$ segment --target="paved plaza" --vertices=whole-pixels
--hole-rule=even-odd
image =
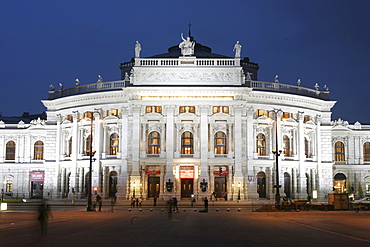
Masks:
[[[160,205],[156,207],[129,208],[125,205],[117,205],[112,213],[110,206],[103,207],[102,212],[88,212],[82,207],[78,207],[52,210],[52,217],[48,225],[47,236],[42,237],[38,223],[36,211],[24,210],[12,210],[0,212],[0,236],[1,246],[144,246],[302,246],[347,246],[352,245],[363,246],[370,245],[370,211],[327,211],[275,212],[254,212],[250,208],[240,207],[210,207],[208,213],[199,213],[200,208],[180,207],[180,213],[172,213],[172,217],[169,217],[167,209]]]

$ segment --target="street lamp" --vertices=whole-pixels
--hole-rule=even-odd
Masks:
[[[280,189],[281,185],[279,185],[279,168],[278,164],[279,160],[279,157],[282,151],[278,149],[278,113],[282,111],[280,110],[274,110],[275,114],[275,150],[272,150],[272,152],[275,156],[276,175],[276,184],[273,186],[276,188],[275,201],[275,208],[280,209]]]
[[[238,200],[242,199],[240,197],[240,189],[241,185],[239,181],[238,186]]]
[[[94,117],[92,114],[91,119],[90,134],[90,138],[89,157],[89,183],[88,190],[87,207],[87,211],[95,211],[92,205],[92,169],[93,157],[95,153],[95,151],[92,151],[93,147],[92,140],[93,142],[93,127]]]
[[[136,184],[134,181],[133,186],[133,198],[135,198],[135,196]]]

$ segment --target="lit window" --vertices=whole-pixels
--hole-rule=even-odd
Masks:
[[[91,134],[86,138],[85,143],[85,156],[90,156],[91,149],[90,151],[91,148],[92,150]]]
[[[263,110],[256,110],[256,117],[264,116],[269,117],[269,111]]]
[[[92,119],[93,117],[93,112],[85,112],[84,115],[84,119],[88,119],[86,118]]]
[[[306,158],[312,158],[311,147],[311,142],[306,138],[304,138],[305,148],[305,154]]]
[[[182,113],[195,113],[195,107],[193,106],[180,106],[179,108],[179,112]]]
[[[224,106],[222,107],[223,113],[229,113],[229,107],[228,106]]]
[[[304,118],[304,122],[307,122],[311,120],[311,117],[307,115],[305,115]]]
[[[112,135],[111,133],[110,140],[110,155],[117,155],[119,150],[119,137],[117,133],[113,133]]]
[[[184,132],[181,137],[181,154],[193,154],[193,136],[191,132]]]
[[[72,137],[70,137],[70,139],[68,141],[68,150],[67,148],[68,151],[66,155],[68,157],[70,157],[72,153]]]
[[[8,143],[7,141],[6,148],[6,160],[15,160],[15,151],[16,145],[14,141],[9,141]]]
[[[290,145],[290,141],[289,137],[285,135],[283,138],[283,152],[285,157],[289,157],[291,156]]]
[[[337,142],[335,143],[334,152],[334,160],[337,161],[345,161],[345,155],[344,144],[341,142]]]
[[[12,192],[13,190],[12,181],[10,180],[6,180],[6,184],[5,187],[6,187],[5,191],[8,192]]]
[[[364,161],[370,161],[370,142],[365,142],[367,143],[364,143],[363,147],[363,151]]]
[[[266,142],[265,135],[261,133],[257,135],[256,146],[257,144],[257,155],[260,156],[266,156]]]
[[[292,115],[292,114],[287,112],[283,112],[283,116],[282,117],[283,119],[287,119],[291,117]]]
[[[146,106],[146,113],[151,113],[152,111],[152,106]]]
[[[160,136],[158,132],[154,131],[155,132],[151,132],[148,137],[148,154],[160,154]]]
[[[214,142],[214,154],[226,154],[226,137],[225,133],[221,132],[217,132],[215,135]]]
[[[67,115],[65,119],[71,122],[73,122],[73,116],[71,115]]]
[[[113,109],[111,110],[107,110],[107,116],[119,116],[120,111],[118,110],[120,109]]]
[[[43,157],[44,151],[44,143],[41,141],[37,141],[34,145],[34,160],[42,160],[45,158]]]
[[[218,106],[214,106],[213,109],[213,113],[220,113],[220,107]]]

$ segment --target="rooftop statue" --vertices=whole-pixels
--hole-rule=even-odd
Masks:
[[[180,50],[181,48],[181,54],[184,56],[188,55],[192,55],[194,54],[194,50],[195,42],[193,41],[191,41],[190,37],[187,37],[187,39],[184,39],[183,34],[182,32],[181,37],[183,41],[179,45]]]
[[[78,78],[77,80],[76,78],[75,83],[76,86],[80,86],[80,82]]]
[[[136,40],[135,49],[135,58],[139,58],[140,56],[141,48],[141,44],[137,41]]]
[[[240,58],[241,56],[241,50],[242,46],[239,42],[238,40],[234,46],[233,52],[234,50],[235,52],[235,58]]]
[[[103,81],[103,79],[101,75],[98,75],[98,78],[97,83],[102,83]]]

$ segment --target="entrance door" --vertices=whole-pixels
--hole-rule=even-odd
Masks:
[[[39,199],[43,198],[43,182],[39,182],[33,181],[31,183],[31,192],[32,198],[36,198]]]
[[[266,198],[266,177],[264,172],[259,172],[257,175],[257,193],[259,194],[259,198]]]
[[[215,185],[214,191],[216,195],[217,198],[224,198],[226,194],[226,177],[221,176],[219,177],[215,177]]]
[[[116,196],[117,188],[118,179],[117,174],[118,176],[117,172],[113,171],[111,173],[110,171],[109,180],[109,197],[114,197]]]
[[[193,179],[181,179],[181,198],[191,198],[191,196],[193,193]]]
[[[159,196],[160,181],[160,177],[150,177],[149,175],[148,180],[148,198],[154,198],[154,197],[158,198]]]

